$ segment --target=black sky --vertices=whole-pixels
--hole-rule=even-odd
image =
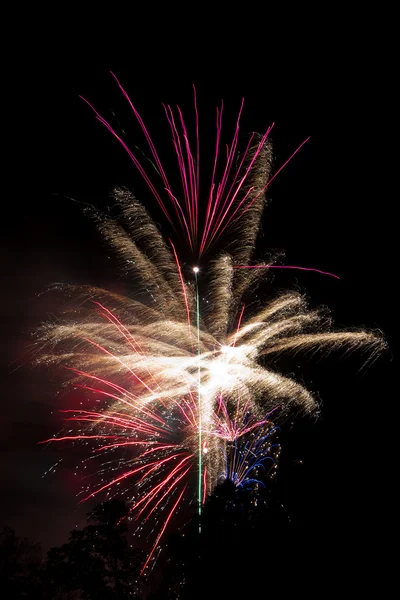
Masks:
[[[114,36],[82,28],[63,30],[61,18],[50,33],[44,29],[26,48],[22,64],[17,67],[19,85],[10,87],[13,129],[12,153],[15,159],[10,192],[4,200],[1,315],[3,330],[2,360],[1,511],[5,524],[47,546],[63,542],[72,526],[82,524],[85,509],[76,508],[77,485],[69,452],[36,445],[60,427],[56,411],[65,400],[56,394],[60,381],[29,365],[30,332],[56,307],[38,294],[54,281],[115,285],[115,263],[77,204],[66,196],[106,208],[109,189],[119,184],[141,190],[138,176],[123,150],[77,96],[84,96],[127,131],[133,144],[137,143],[131,117],[108,72],[111,68],[123,83],[165,153],[170,140],[162,116],[161,102],[179,103],[190,116],[192,82],[197,86],[200,111],[211,122],[215,105],[224,98],[227,118],[234,119],[242,96],[246,99],[241,132],[263,131],[274,121],[273,138],[277,165],[309,134],[312,139],[270,187],[271,203],[264,217],[264,246],[285,249],[287,264],[309,265],[339,274],[341,281],[306,273],[276,274],[276,285],[304,290],[313,305],[328,304],[338,325],[380,328],[386,333],[392,350],[368,370],[358,372],[363,359],[306,361],[301,371],[306,382],[324,401],[320,422],[300,422],[285,438],[281,483],[283,499],[291,513],[307,530],[322,528],[333,533],[337,526],[348,535],[346,544],[360,551],[370,527],[378,527],[373,507],[384,488],[380,476],[385,433],[381,428],[391,393],[390,377],[394,374],[391,304],[393,281],[389,265],[393,256],[391,226],[392,197],[384,191],[384,163],[391,150],[384,138],[392,123],[382,97],[388,94],[378,62],[383,60],[360,31],[353,37],[346,27],[326,39],[324,27],[314,36],[284,33],[272,41],[267,32],[241,35],[215,41],[217,29],[181,39],[175,35],[135,24],[135,31]],[[58,472],[42,478],[45,470],[62,458]]]

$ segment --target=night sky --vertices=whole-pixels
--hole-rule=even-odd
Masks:
[[[71,527],[83,525],[87,507],[77,507],[78,482],[74,476],[74,458],[67,446],[51,448],[36,443],[62,428],[58,408],[66,408],[67,398],[57,394],[60,377],[30,364],[32,331],[58,309],[48,295],[38,295],[54,282],[89,283],[120,290],[129,289],[129,281],[118,281],[116,262],[91,223],[82,214],[80,201],[107,209],[109,191],[115,186],[127,186],[148,200],[139,177],[125,152],[77,96],[83,95],[125,131],[132,146],[146,147],[108,70],[112,69],[130,94],[169,164],[170,139],[160,103],[180,104],[189,120],[192,107],[192,82],[196,84],[204,134],[202,152],[211,146],[215,106],[224,98],[228,125],[233,123],[243,95],[245,102],[241,132],[264,131],[274,121],[275,165],[279,166],[308,135],[311,139],[272,184],[269,192],[270,204],[263,219],[263,247],[285,249],[287,264],[310,266],[339,274],[340,281],[313,273],[275,272],[276,289],[297,289],[307,294],[312,306],[329,305],[337,325],[383,329],[391,350],[365,371],[362,357],[297,360],[290,366],[323,401],[320,421],[303,420],[282,434],[283,451],[279,482],[280,495],[290,515],[307,532],[321,530],[322,552],[328,555],[334,538],[348,552],[358,552],[370,542],[371,530],[380,527],[375,507],[384,491],[381,468],[385,452],[385,421],[392,398],[390,380],[394,372],[391,306],[393,280],[388,265],[391,257],[390,210],[392,197],[384,191],[384,160],[389,151],[382,138],[390,126],[390,117],[377,101],[378,68],[370,65],[373,51],[360,36],[355,48],[346,37],[338,53],[321,32],[315,42],[301,46],[302,35],[292,40],[291,52],[284,37],[273,45],[266,34],[253,45],[243,41],[232,49],[228,44],[207,43],[202,35],[189,53],[189,38],[181,45],[148,29],[138,37],[124,33],[115,43],[106,35],[58,35],[58,29],[38,41],[38,53],[28,56],[18,72],[18,87],[14,89],[13,120],[17,131],[13,146],[16,167],[11,178],[12,190],[3,201],[1,321],[2,325],[1,366],[2,379],[0,509],[4,524],[14,527],[19,534],[41,542],[45,549],[65,541]],[[62,459],[57,472],[42,476],[53,464]]]

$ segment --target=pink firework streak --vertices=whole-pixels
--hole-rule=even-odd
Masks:
[[[289,269],[306,271],[315,272],[324,275],[326,275],[340,280],[339,276],[332,273],[313,268],[303,267],[299,266],[277,265],[238,265],[233,267],[235,269]]]
[[[173,192],[155,145],[143,120],[127,93],[115,75],[111,73],[132,111],[145,137],[163,189],[158,189],[143,164],[131,150],[126,143],[107,120],[85,98],[80,97],[92,110],[98,119],[120,143],[128,154],[169,222],[174,227],[179,226],[193,254],[199,259],[213,243],[217,241],[230,225],[239,220],[241,216],[249,210],[259,196],[263,194],[273,180],[310,138],[305,139],[270,179],[264,188],[255,193],[251,187],[243,194],[249,176],[265,144],[274,125],[270,125],[253,149],[255,134],[251,135],[245,150],[238,159],[238,147],[240,122],[244,101],[242,101],[231,143],[225,146],[224,157],[221,157],[223,104],[216,111],[216,133],[213,164],[211,178],[207,191],[200,193],[200,147],[196,91],[194,85],[195,133],[195,144],[191,144],[188,131],[181,109],[177,105],[175,113],[170,105],[163,105],[170,132],[181,181],[181,189],[178,195]],[[205,216],[200,215],[201,197],[205,203]],[[172,213],[169,212],[168,206],[172,207]],[[217,179],[217,172],[222,174]]]

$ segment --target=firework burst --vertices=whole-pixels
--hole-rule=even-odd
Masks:
[[[226,250],[195,269],[182,265],[173,241],[165,240],[145,209],[128,190],[115,189],[113,197],[121,212],[117,221],[87,209],[105,239],[113,247],[133,285],[134,295],[128,298],[93,287],[58,286],[61,291],[80,301],[73,318],[43,326],[40,333],[41,362],[61,364],[68,369],[75,386],[85,391],[88,409],[63,411],[70,430],[45,442],[84,442],[100,460],[100,484],[86,490],[83,500],[120,493],[131,500],[131,516],[141,527],[150,517],[158,524],[143,570],[149,565],[170,521],[184,503],[193,503],[196,494],[195,481],[199,482],[197,495],[200,505],[222,479],[231,479],[235,485],[258,485],[261,471],[274,475],[279,455],[275,421],[296,410],[312,414],[318,404],[306,387],[272,369],[270,358],[283,353],[325,350],[368,348],[370,359],[384,347],[380,335],[364,331],[335,332],[330,330],[330,321],[323,312],[309,310],[302,295],[291,292],[276,296],[254,311],[246,309],[245,302],[274,261],[253,265],[253,254],[271,170],[270,128],[263,137],[253,134],[243,155],[237,156],[239,118],[219,182],[217,178],[223,109],[217,110],[217,132],[214,164],[209,192],[205,196],[205,219],[200,220],[199,148],[197,106],[195,102],[196,143],[193,151],[180,109],[177,118],[170,107],[165,107],[182,181],[181,203],[173,192],[149,134],[126,92],[122,90],[143,130],[166,195],[173,208],[172,214],[142,165],[112,127],[95,111],[98,119],[113,133],[130,155],[169,221],[181,229],[193,257],[200,258],[223,233],[231,232]]]

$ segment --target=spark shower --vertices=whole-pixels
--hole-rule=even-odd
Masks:
[[[70,298],[71,314],[66,313],[63,319],[43,325],[39,332],[40,363],[60,365],[69,371],[72,393],[82,394],[84,408],[62,407],[66,430],[42,443],[84,444],[97,477],[89,484],[85,483],[81,501],[94,497],[109,499],[118,494],[130,503],[130,517],[141,532],[151,523],[150,548],[141,572],[148,570],[159,552],[168,526],[185,504],[200,508],[218,483],[228,478],[237,486],[259,486],[275,475],[280,451],[277,433],[279,421],[292,412],[314,413],[319,406],[306,387],[276,371],[271,359],[283,353],[367,349],[370,361],[385,345],[380,333],[361,330],[335,331],[325,311],[308,309],[305,299],[298,293],[286,292],[254,302],[254,290],[273,268],[317,270],[316,276],[337,276],[318,269],[277,264],[278,256],[262,261],[256,259],[256,245],[268,185],[307,140],[272,174],[271,125],[263,135],[251,134],[243,151],[238,152],[241,106],[231,142],[222,148],[223,103],[216,111],[215,148],[203,150],[213,157],[208,184],[201,172],[199,122],[195,89],[193,126],[190,130],[179,107],[164,106],[180,182],[177,190],[172,188],[154,143],[140,115],[117,78],[113,76],[142,131],[150,160],[143,159],[86,99],[97,119],[109,130],[127,152],[175,235],[166,239],[145,208],[128,189],[115,189],[112,196],[120,214],[115,220],[91,208],[85,209],[109,245],[114,249],[133,288],[127,297],[89,286],[55,285],[60,293]]]

